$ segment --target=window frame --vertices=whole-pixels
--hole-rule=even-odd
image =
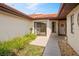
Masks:
[[[38,28],[40,28],[42,33],[43,32],[45,32],[45,34],[38,33],[40,34],[37,33],[36,35],[41,36],[46,36],[47,34],[47,24],[46,23],[38,22],[34,22],[34,33],[36,33],[35,29]],[[45,28],[41,27],[44,25],[41,24],[45,24]],[[39,25],[38,26],[38,24],[39,24]],[[46,30],[44,30],[44,29],[45,29]],[[42,31],[42,30],[43,30],[43,31]]]
[[[72,14],[71,17],[71,32],[73,35],[74,31],[74,14]]]
[[[52,22],[52,33],[56,33],[56,22]]]
[[[78,12],[77,19],[77,23],[79,27],[79,14]]]

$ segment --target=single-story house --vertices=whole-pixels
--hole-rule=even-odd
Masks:
[[[78,47],[79,43],[79,4],[77,3],[65,3],[61,4],[60,10],[59,10],[58,14],[37,14],[27,15],[11,7],[6,5],[7,4],[0,3],[0,40],[6,40],[6,39],[14,37],[23,35],[32,31],[34,33],[39,36],[44,36],[48,38],[49,38],[51,34],[53,35],[62,36],[66,36],[68,41],[68,42],[75,51],[79,54],[79,45]]]

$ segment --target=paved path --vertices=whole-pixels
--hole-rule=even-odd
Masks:
[[[32,45],[41,46],[45,47],[48,41],[47,37],[45,36],[38,36],[36,39],[29,43]]]
[[[52,35],[48,41],[46,48],[45,48],[43,56],[60,56],[61,55],[60,50],[58,45],[58,41],[56,37],[54,36],[53,38]]]

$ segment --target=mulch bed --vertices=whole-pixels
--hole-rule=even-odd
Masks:
[[[60,49],[62,57],[63,56],[78,56],[78,55],[73,49],[67,42],[65,39],[59,39],[58,42]]]

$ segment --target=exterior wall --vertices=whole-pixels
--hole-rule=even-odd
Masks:
[[[46,23],[46,25],[47,27],[46,26],[47,34],[46,36],[48,39],[51,33],[51,29],[52,31],[51,26],[51,21],[48,19],[44,19],[40,20],[41,19],[37,20],[34,20],[32,24],[33,30],[33,34],[34,32],[34,22],[42,22]]]
[[[79,54],[79,27],[77,22],[77,18],[79,11],[79,5],[71,11],[67,16],[67,32],[68,42],[77,53]],[[74,24],[73,28],[74,32],[72,35],[71,30],[71,21],[70,17],[73,13],[74,15]]]
[[[23,18],[10,14],[0,11],[0,40],[4,40],[18,36],[23,35],[30,32],[30,30],[29,30],[31,27],[31,21],[28,19]]]
[[[47,20],[47,38],[49,38],[52,32],[51,21],[49,20]]]

